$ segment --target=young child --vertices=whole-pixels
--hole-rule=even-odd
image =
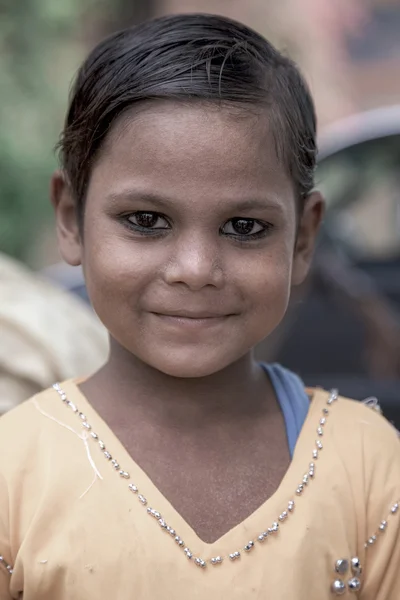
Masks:
[[[397,433],[375,410],[321,389],[305,390],[299,378],[279,366],[256,364],[252,349],[271,334],[285,314],[292,286],[300,284],[307,274],[324,203],[312,186],[316,154],[314,107],[306,86],[295,65],[250,28],[222,17],[194,14],[161,18],[111,36],[90,54],[77,76],[60,145],[62,169],[53,176],[51,189],[61,251],[69,265],[83,265],[90,300],[110,334],[110,353],[106,365],[91,378],[60,383],[2,417],[0,424],[0,599],[49,600],[258,599],[323,600],[339,595],[367,600],[398,600],[400,596],[400,460]]]

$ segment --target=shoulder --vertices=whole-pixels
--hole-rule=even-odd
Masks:
[[[380,411],[376,401],[362,402],[338,396],[328,405],[330,394],[317,389],[312,404],[313,413],[323,418],[324,425],[317,428],[317,420],[313,421],[315,428],[312,432],[316,445],[322,445],[321,458],[329,463],[330,476],[340,475],[356,497],[361,495],[366,506],[375,506],[369,512],[370,517],[376,509],[376,515],[392,502],[396,502],[400,495],[400,442],[398,433],[394,426],[386,420]]]
[[[384,416],[376,398],[369,398],[363,401],[354,400],[341,396],[335,392],[334,394],[316,389],[313,400],[321,411],[326,410],[329,428],[333,438],[347,449],[351,449],[362,440],[364,450],[369,447],[374,448],[378,445],[392,451],[400,456],[399,432]]]
[[[13,478],[23,467],[27,470],[27,464],[34,471],[40,470],[41,463],[49,453],[50,447],[56,439],[58,445],[62,445],[63,431],[74,429],[76,424],[72,411],[66,411],[56,390],[51,388],[37,394],[0,417],[0,472],[5,477],[9,476]],[[76,394],[76,386],[71,380],[63,384],[69,391],[69,396],[73,400]]]
[[[378,400],[374,398],[370,398],[363,401],[358,401],[339,396],[332,410],[332,426],[334,434],[337,438],[341,439],[342,443],[347,443],[351,448],[355,444],[362,442],[362,448],[364,452],[373,452],[376,458],[379,459],[378,451],[382,452],[392,453],[400,459],[400,450],[399,433],[394,426],[385,418],[379,405]]]
[[[366,529],[365,533],[368,537],[389,513],[391,509],[400,499],[400,443],[398,431],[381,413],[378,402],[373,399],[364,402],[352,400],[339,396],[328,407],[327,402],[328,394],[316,393],[317,405],[329,411],[322,439],[330,467],[341,473],[347,487],[352,490],[353,498],[358,498],[366,512]]]

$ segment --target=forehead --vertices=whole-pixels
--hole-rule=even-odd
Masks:
[[[155,188],[156,193],[165,189],[169,196],[208,194],[236,196],[266,193],[278,197],[287,198],[293,195],[292,185],[284,167],[277,156],[274,137],[266,109],[251,110],[197,103],[189,104],[160,101],[147,103],[124,114],[114,125],[103,147],[92,174],[92,183],[118,187],[137,183]]]

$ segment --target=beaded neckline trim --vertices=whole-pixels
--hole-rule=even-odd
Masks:
[[[280,526],[288,520],[294,511],[296,504],[294,498],[302,496],[305,491],[315,477],[315,463],[324,447],[322,441],[325,426],[329,417],[331,405],[338,400],[338,391],[332,389],[320,416],[316,430],[316,438],[309,465],[297,487],[294,491],[293,497],[289,499],[286,505],[272,524],[246,543],[240,549],[236,548],[226,556],[221,555],[205,558],[198,556],[189,548],[176,530],[169,524],[165,520],[159,511],[147,505],[149,501],[135,483],[131,482],[127,485],[127,490],[136,497],[139,502],[146,510],[148,514],[158,525],[176,543],[188,560],[197,566],[204,569],[209,565],[215,566],[220,565],[226,560],[235,561],[241,558],[242,553],[250,553],[259,544],[265,543],[269,537],[277,535],[280,530]],[[104,457],[111,465],[119,476],[125,480],[131,480],[131,474],[123,469],[115,457],[111,455],[104,442],[92,428],[86,417],[73,402],[68,399],[67,395],[57,382],[53,387],[64,404],[72,410],[79,418],[82,426],[98,446]]]

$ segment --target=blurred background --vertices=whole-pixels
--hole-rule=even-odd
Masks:
[[[261,346],[257,353],[264,360],[278,360],[299,373],[308,384],[339,387],[341,392],[355,397],[378,396],[389,418],[400,422],[400,0],[77,0],[1,0],[0,7],[0,395],[8,398],[0,407],[4,411],[16,401],[59,378],[95,368],[106,352],[106,338],[88,307],[81,272],[61,265],[56,246],[53,219],[48,199],[48,180],[56,164],[53,149],[61,129],[71,80],[85,54],[105,35],[153,16],[174,12],[214,12],[238,19],[257,29],[298,62],[310,85],[316,103],[320,129],[320,155],[316,181],[327,197],[328,208],[313,272],[303,288],[295,292],[288,315],[271,344]],[[85,350],[78,355],[79,335],[84,336]],[[54,310],[48,336],[42,333]],[[41,363],[37,357],[40,352],[47,356]]]

